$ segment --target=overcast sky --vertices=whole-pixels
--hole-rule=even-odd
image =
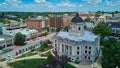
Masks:
[[[120,11],[120,0],[0,0],[0,11],[15,11],[24,12],[22,11],[27,12],[72,12],[77,11],[81,12],[96,11]]]

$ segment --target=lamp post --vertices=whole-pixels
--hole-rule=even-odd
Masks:
[[[11,60],[11,56],[8,55],[7,58],[7,64],[9,64]]]
[[[115,67],[118,68],[118,66]]]

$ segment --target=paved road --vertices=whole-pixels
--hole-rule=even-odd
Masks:
[[[27,41],[27,44],[23,46],[20,46],[19,48],[17,48],[11,51],[4,54],[0,55],[0,58],[6,58],[9,55],[9,56],[13,56],[14,57],[16,56],[16,51],[19,55],[22,54],[23,52],[26,52],[26,48],[28,51],[29,47],[33,46],[40,45],[41,39],[43,41],[47,40],[47,39],[51,39],[51,37],[53,37],[55,35],[55,33],[51,33],[51,34],[49,34],[47,37],[38,38],[37,40],[34,41],[33,40]],[[20,54],[19,52],[21,52]],[[20,50],[22,50],[20,51]]]

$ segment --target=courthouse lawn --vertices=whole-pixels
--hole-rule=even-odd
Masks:
[[[28,60],[23,60],[14,62],[9,64],[9,66],[13,67],[14,68],[38,68],[38,65],[43,64],[48,60],[46,59],[26,59]]]

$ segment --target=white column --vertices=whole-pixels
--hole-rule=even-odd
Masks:
[[[70,56],[70,46],[68,46],[68,53]]]
[[[65,45],[63,45],[64,47],[64,54],[65,52]]]
[[[14,46],[14,40],[12,38],[12,46]]]
[[[62,50],[61,45],[61,43],[59,46],[59,52],[62,52],[61,48]]]
[[[64,53],[66,53],[66,46],[64,44]]]
[[[5,39],[4,41],[5,45],[5,49],[7,47],[7,43]]]

